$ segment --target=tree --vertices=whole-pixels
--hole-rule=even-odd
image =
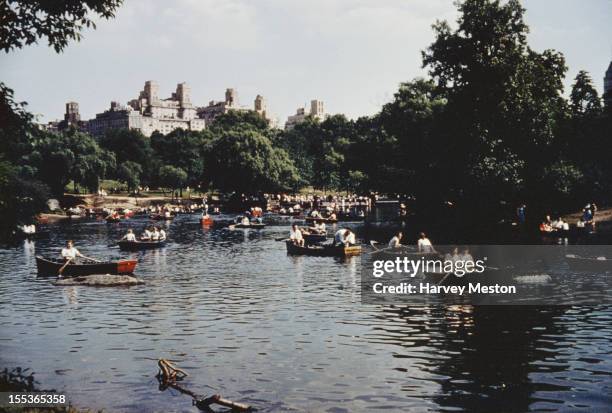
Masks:
[[[113,17],[117,8],[122,4],[122,0],[65,0],[61,1],[45,0],[8,0],[0,3],[0,13],[2,24],[0,28],[0,48],[6,52],[36,43],[39,39],[46,38],[50,47],[54,48],[56,52],[62,51],[67,45],[70,40],[81,40],[81,32],[84,28],[95,27],[93,19],[97,17],[109,19]]]
[[[223,133],[207,146],[206,153],[207,174],[214,187],[226,192],[255,193],[262,191],[272,192],[295,189],[299,182],[299,175],[288,155],[283,149],[273,147],[271,141],[259,132],[252,129],[233,129]]]
[[[126,183],[129,192],[136,192],[140,185],[140,178],[142,174],[142,169],[141,165],[135,162],[131,161],[127,161],[122,163],[121,163],[117,169],[117,176],[119,180]]]
[[[115,159],[114,155],[100,148],[96,141],[87,134],[72,129],[59,134],[47,133],[35,146],[28,158],[28,164],[36,166],[36,176],[50,187],[53,196],[61,196],[67,184],[72,180],[76,186],[82,185],[94,193],[98,188],[99,180],[106,176],[107,172],[115,168]]]
[[[139,130],[117,129],[110,129],[103,136],[99,138],[99,145],[103,148],[115,154],[117,164],[120,165],[127,162],[131,162],[139,165],[139,181],[146,185],[151,185],[156,177],[161,166],[161,162],[153,149],[151,145],[151,139],[145,136]],[[117,178],[121,179],[118,175]]]
[[[151,145],[156,155],[161,161],[162,165],[171,165],[175,167],[180,168],[187,173],[187,185],[198,186],[202,180],[204,165],[203,151],[205,143],[210,140],[210,133],[206,131],[198,132],[181,129],[177,129],[166,135],[156,132],[151,137]]]
[[[174,198],[174,194],[177,189],[181,189],[185,184],[188,178],[187,173],[182,169],[170,165],[166,165],[160,168],[159,175],[159,182],[162,187],[172,190],[173,196]]]
[[[257,112],[251,111],[241,111],[231,110],[226,113],[220,115],[215,118],[211,124],[211,128],[216,131],[221,131],[243,127],[249,128],[253,128],[261,132],[266,132],[269,128],[269,121]]]
[[[591,117],[600,115],[602,109],[601,100],[594,86],[593,86],[591,78],[587,71],[582,70],[578,72],[571,90],[570,97],[570,103],[571,113],[574,118],[585,116]]]
[[[528,28],[523,19],[524,10],[518,0],[466,0],[459,3],[458,29],[452,30],[446,22],[438,22],[433,26],[437,38],[423,54],[423,66],[428,68],[440,94],[449,101],[440,121],[447,129],[441,132],[445,148],[452,154],[454,161],[442,166],[450,184],[445,194],[456,193],[470,203],[475,199],[481,200],[481,209],[469,204],[470,210],[481,216],[485,212],[495,215],[500,202],[515,203],[523,199],[536,201],[545,195],[539,191],[544,169],[558,158],[555,136],[564,112],[565,103],[562,96],[563,80],[566,69],[563,55],[548,49],[539,54],[529,47],[526,40]],[[503,189],[482,198],[479,188],[481,182],[500,182],[499,170],[490,167],[490,163],[503,165]]]

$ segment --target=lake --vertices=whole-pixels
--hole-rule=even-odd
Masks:
[[[195,216],[183,215],[168,225],[170,243],[163,249],[131,254],[109,246],[125,232],[128,223],[111,224],[91,222],[50,226],[50,238],[24,242],[15,248],[0,250],[0,263],[4,269],[0,281],[0,368],[31,368],[40,387],[65,393],[76,407],[126,412],[155,411],[196,412],[189,397],[172,390],[160,391],[156,378],[158,358],[168,358],[190,374],[181,384],[200,395],[222,394],[225,398],[251,404],[260,411],[330,412],[415,411],[612,411],[612,307],[503,307],[441,306],[421,307],[361,305],[360,256],[347,259],[287,256],[284,243],[275,240],[289,233],[287,223],[254,230],[202,229]],[[56,256],[66,239],[74,239],[82,253],[96,257],[136,257],[139,261],[136,274],[146,281],[145,285],[123,288],[55,287],[50,280],[36,278],[35,255]],[[134,219],[128,224],[140,231],[147,221]]]

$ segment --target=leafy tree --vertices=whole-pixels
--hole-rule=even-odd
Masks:
[[[80,40],[82,28],[95,27],[94,17],[99,17],[108,19],[113,17],[116,10],[121,4],[123,0],[65,0],[61,1],[45,0],[8,0],[0,3],[0,14],[2,22],[0,29],[0,48],[7,52],[28,45],[35,43],[42,38],[46,38],[50,47],[54,48],[56,52],[62,51],[67,45],[70,40]]]
[[[261,132],[266,132],[269,128],[269,121],[255,111],[241,111],[231,110],[226,113],[220,115],[216,117],[210,126],[215,131],[222,131],[244,127],[249,128],[253,128]]]
[[[140,185],[140,178],[142,174],[142,169],[141,165],[135,162],[131,161],[127,161],[120,164],[117,169],[117,176],[121,181],[126,183],[129,192],[136,192]]]
[[[450,150],[455,161],[444,166],[444,173],[452,183],[449,191],[469,200],[481,199],[482,208],[469,207],[480,216],[485,212],[494,214],[500,201],[516,202],[520,199],[537,200],[546,194],[540,193],[543,169],[557,158],[555,136],[564,112],[564,101],[562,95],[563,79],[566,69],[562,54],[549,50],[537,54],[526,42],[528,28],[523,19],[524,11],[518,0],[466,0],[458,4],[460,13],[457,29],[453,30],[446,22],[438,22],[433,26],[437,38],[423,54],[423,65],[429,69],[440,95],[447,99],[448,103],[440,122],[447,127],[441,134],[443,147]],[[504,166],[503,190],[485,197],[479,196],[479,182],[499,182],[499,170],[486,166],[492,162]]]
[[[188,131],[181,129],[177,129],[166,135],[156,132],[151,137],[151,145],[158,157],[164,165],[171,165],[175,167],[180,168],[187,173],[187,180],[186,184],[196,186],[201,183],[203,174],[204,166],[203,150],[205,143],[210,139],[208,131],[200,132]]]
[[[120,165],[127,162],[131,162],[139,165],[139,181],[150,186],[157,176],[161,163],[151,145],[151,139],[143,135],[140,131],[124,129],[110,129],[103,136],[99,138],[99,143],[101,147],[115,154],[117,164]],[[119,169],[116,173],[119,174]],[[122,177],[116,176],[120,179]]]
[[[60,134],[47,133],[44,137],[35,147],[29,158],[29,163],[36,166],[38,178],[49,186],[54,196],[61,196],[68,182],[73,181],[76,185],[83,185],[92,192],[98,190],[99,179],[105,177],[108,171],[115,168],[115,159],[114,155],[100,148],[95,140],[87,134],[72,129]]]
[[[166,165],[160,168],[159,175],[159,182],[162,187],[167,188],[171,190],[174,196],[175,190],[183,188],[187,181],[188,177],[187,173],[182,169],[170,165]]]
[[[583,116],[593,117],[601,114],[601,100],[595,88],[592,83],[592,80],[588,72],[581,70],[578,73],[572,86],[570,97],[570,105],[572,116],[575,118]]]
[[[233,129],[223,133],[210,143],[207,148],[206,155],[207,174],[214,187],[226,192],[253,193],[264,191],[270,192],[294,189],[299,182],[299,175],[288,155],[283,149],[273,147],[270,140],[259,132],[252,129]]]

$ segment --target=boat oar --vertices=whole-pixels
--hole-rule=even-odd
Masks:
[[[379,244],[379,242],[372,240],[370,240],[370,244],[375,250],[379,250],[379,248],[375,245],[378,244]]]
[[[288,239],[287,237],[278,237],[280,238],[275,238],[275,241],[279,242],[280,241],[284,241]]]
[[[72,258],[69,258],[66,262],[58,271],[58,277],[61,277],[63,272],[65,268],[72,260]]]

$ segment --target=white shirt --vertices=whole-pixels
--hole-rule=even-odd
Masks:
[[[355,234],[351,232],[346,239],[347,243],[351,244],[352,245],[356,244],[356,239]]]
[[[151,239],[156,240],[158,240],[160,235],[160,232],[158,231],[154,231],[151,236]]]
[[[324,222],[319,223],[321,224],[315,224],[315,228],[320,231],[322,232],[326,231],[326,226]]]
[[[80,255],[80,252],[74,246],[70,248],[63,248],[61,251],[61,256],[65,259],[73,259],[77,257],[77,255]]]
[[[295,230],[291,229],[290,235],[290,239],[298,241],[303,239],[301,230],[299,228]]]
[[[126,234],[126,240],[131,242],[135,242],[136,241],[136,237],[134,233],[130,233]]]
[[[159,240],[165,240],[166,238],[166,234],[165,230],[161,229],[159,232]]]
[[[433,246],[428,238],[421,238],[423,239],[419,239],[417,244],[418,246],[418,250],[421,252],[433,252]]]
[[[401,246],[400,245],[400,239],[396,236],[395,236],[389,241],[388,246],[393,248]]]

